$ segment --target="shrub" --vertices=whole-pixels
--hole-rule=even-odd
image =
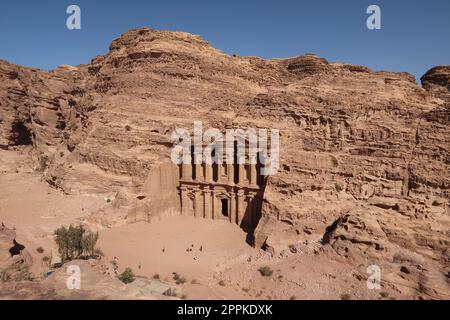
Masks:
[[[81,239],[81,243],[82,251],[86,256],[92,257],[96,256],[96,250],[95,246],[97,242],[99,237],[98,232],[94,233],[90,232],[87,232]]]
[[[175,297],[177,296],[177,293],[175,289],[170,289],[163,293],[164,296],[168,296]]]
[[[103,257],[104,255],[103,251],[99,248],[95,248],[94,251],[94,257]]]
[[[41,172],[45,171],[49,164],[49,157],[47,155],[43,155],[38,158],[39,164],[39,165],[38,171],[42,171]]]
[[[42,256],[42,261],[44,262],[48,262],[52,259],[48,256],[44,256],[43,258]]]
[[[177,286],[178,285],[183,284],[187,281],[186,280],[184,277],[179,277],[176,281]]]
[[[11,277],[10,273],[9,273],[5,270],[4,270],[0,272],[0,281],[2,282],[6,282],[11,281]]]
[[[258,270],[261,274],[263,276],[268,277],[272,275],[273,274],[273,270],[269,269],[271,268],[267,266],[262,266],[264,267],[260,267]]]
[[[224,286],[225,288],[226,285],[224,281],[222,280],[221,280],[217,283],[221,286]]]
[[[135,276],[131,268],[126,268],[118,277],[118,279],[122,281],[122,282],[126,284],[131,283],[135,280]]]
[[[389,297],[389,293],[384,291],[382,292],[380,292],[380,296],[383,298],[385,298],[385,299]]]
[[[44,249],[40,246],[35,250],[39,253],[42,254],[44,251]]]
[[[340,300],[351,300],[351,298],[350,294],[346,294],[348,293],[344,294],[341,294],[340,298],[342,299]]]
[[[186,279],[178,274],[179,273],[173,272],[173,278],[175,281],[175,282],[177,285],[182,284],[186,282]]]
[[[98,238],[98,232],[95,233],[88,231],[80,224],[79,226],[75,227],[71,225],[67,228],[63,226],[54,231],[56,238],[55,240],[58,246],[58,251],[61,257],[62,262],[79,258],[91,258],[103,255],[100,249],[95,248]]]
[[[181,277],[180,276],[177,272],[173,272],[173,280],[177,280]]]
[[[33,281],[34,279],[33,275],[30,271],[28,265],[22,264],[18,265],[13,265],[5,269],[0,272],[0,282],[7,282],[12,281],[16,282],[25,281]]]
[[[344,185],[342,183],[336,182],[335,185],[335,190],[338,192],[340,192],[344,190]]]
[[[158,274],[154,274],[152,278],[156,280],[159,280],[160,279],[160,275]]]

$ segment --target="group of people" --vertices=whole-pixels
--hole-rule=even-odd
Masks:
[[[194,247],[194,244],[192,244],[191,247],[187,248],[186,251],[187,252],[192,252]],[[203,247],[202,244],[199,248],[199,251],[201,252],[203,251]],[[165,251],[165,247],[163,247],[162,250],[163,254]]]
[[[186,250],[186,252],[192,252],[194,248],[194,244],[192,244],[190,248],[189,246]],[[204,246],[200,245],[199,250],[201,252],[203,251],[203,247]],[[165,251],[165,247],[163,247],[162,250],[163,254]],[[193,256],[195,257],[192,259],[196,260],[198,259],[197,256]]]

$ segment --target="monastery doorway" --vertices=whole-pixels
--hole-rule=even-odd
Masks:
[[[223,217],[228,217],[229,215],[228,204],[228,200],[226,199],[221,199],[221,212]]]

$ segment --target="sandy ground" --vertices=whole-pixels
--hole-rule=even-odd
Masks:
[[[223,298],[220,294],[215,293],[214,288],[211,284],[214,271],[230,261],[238,262],[259,251],[247,245],[245,241],[245,234],[240,228],[226,221],[211,221],[180,216],[170,218],[166,220],[152,224],[140,223],[100,231],[99,247],[103,250],[107,259],[112,260],[117,256],[119,263],[119,268],[131,267],[137,275],[152,277],[157,273],[163,280],[172,281],[174,271],[186,279],[186,283],[183,287],[183,292],[191,298]]]
[[[136,275],[150,277],[158,274],[162,280],[173,282],[173,271],[186,279],[185,283],[178,286],[180,291],[188,299],[338,299],[344,294],[349,294],[354,299],[379,298],[379,292],[367,290],[365,282],[355,279],[357,271],[336,258],[327,254],[314,254],[314,243],[302,252],[275,257],[261,250],[250,247],[245,241],[246,235],[238,226],[223,220],[215,221],[179,216],[151,224],[142,223],[120,226],[109,229],[100,229],[100,238],[97,246],[105,253],[104,262],[107,264],[117,256],[120,271],[130,266]],[[78,223],[88,217],[90,213],[106,206],[104,195],[99,194],[79,195],[67,195],[50,187],[35,173],[30,172],[20,173],[0,173],[0,221],[11,227],[16,228],[18,242],[24,245],[32,255],[34,263],[31,271],[37,275],[41,274],[47,269],[41,261],[43,256],[56,251],[52,233],[58,226]],[[261,266],[268,266],[274,271],[270,277],[263,277],[258,270]],[[45,251],[41,255],[36,250],[41,245]]]
[[[171,282],[174,271],[186,279],[186,283],[180,286],[181,291],[190,299],[339,299],[342,294],[349,294],[353,299],[377,298],[378,294],[367,290],[365,283],[356,280],[357,271],[342,262],[331,260],[329,256],[313,254],[313,243],[307,251],[274,259],[270,254],[251,247],[245,242],[245,234],[238,226],[222,220],[214,221],[178,216],[154,224],[139,223],[100,231],[99,245],[105,254],[106,259],[118,258],[120,270],[130,266],[138,276],[152,277],[157,273],[162,279]],[[274,271],[271,277],[263,277],[258,270],[261,266],[268,266]]]
[[[40,274],[43,270],[41,265],[42,257],[46,255],[51,255],[55,248],[53,237],[53,231],[62,225],[77,224],[78,220],[87,216],[92,211],[105,205],[104,197],[100,195],[66,195],[59,191],[51,188],[36,174],[30,173],[10,173],[0,175],[0,221],[10,228],[15,228],[18,242],[26,247],[32,256],[34,263],[31,271]],[[41,255],[35,250],[39,247],[43,247],[46,251]]]

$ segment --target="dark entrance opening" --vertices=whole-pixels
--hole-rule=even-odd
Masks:
[[[212,162],[212,170],[213,178],[212,176],[213,181],[218,182],[219,178],[218,173],[218,166],[217,162],[215,149],[213,149],[211,153]]]
[[[236,185],[239,181],[239,168],[238,163],[237,146],[237,141],[234,141],[234,150],[233,154],[234,156],[233,160],[234,174],[234,183],[236,183]]]
[[[192,180],[196,180],[197,176],[195,161],[195,159],[194,146],[191,146],[191,159],[192,175]]]
[[[21,251],[25,249],[25,248],[26,247],[19,243],[14,239],[13,242],[14,246],[13,247],[9,249],[11,256],[19,255],[21,252]]]
[[[228,200],[226,199],[221,199],[221,202],[222,208],[221,212],[223,216],[228,217]]]
[[[33,144],[32,139],[32,135],[29,129],[23,123],[19,121],[15,121],[12,125],[11,131],[11,135],[10,139],[11,141],[11,145],[16,146],[31,145]]]

